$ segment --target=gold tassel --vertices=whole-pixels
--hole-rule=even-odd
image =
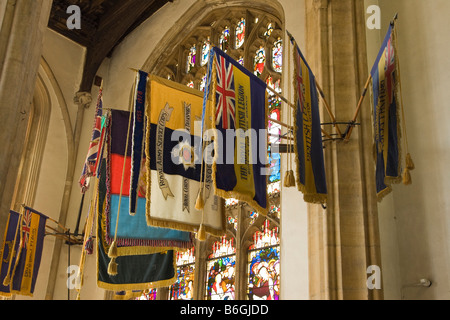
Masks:
[[[291,187],[290,182],[290,178],[289,171],[286,171],[284,179],[284,184],[283,182],[284,187],[288,188]]]
[[[295,187],[296,185],[296,181],[295,176],[293,170],[290,170],[289,175],[290,185],[291,187]]]
[[[112,258],[108,266],[108,274],[111,276],[116,276],[118,273],[118,264],[116,262],[116,258]]]
[[[297,186],[296,185],[296,183],[294,174],[293,170],[287,170],[284,179],[284,187],[288,188]]]
[[[117,258],[118,256],[118,252],[116,240],[114,240],[109,250],[108,255],[109,258]]]
[[[200,228],[197,234],[197,239],[202,242],[206,240],[206,231],[204,226],[203,223],[200,226]]]
[[[10,285],[11,281],[11,277],[9,273],[8,273],[3,282],[3,285],[6,286],[6,287]]]
[[[203,197],[203,190],[201,189],[198,194],[197,200],[196,201],[195,208],[199,211],[203,210],[205,205]]]
[[[406,168],[410,170],[414,170],[415,169],[415,165],[409,152],[406,156]]]
[[[412,180],[410,172],[410,169],[409,168],[405,168],[403,174],[403,184],[406,185],[410,185],[412,184]]]

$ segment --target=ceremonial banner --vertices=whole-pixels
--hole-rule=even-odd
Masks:
[[[108,290],[114,291],[137,290],[170,286],[176,281],[176,251],[169,250],[151,254],[125,255],[120,254],[120,247],[118,248],[119,256],[114,260],[117,264],[117,275],[112,276],[108,274],[108,269],[111,259],[108,255],[110,245],[106,241],[106,230],[104,226],[105,216],[105,207],[107,199],[105,184],[100,182],[99,187],[97,217],[98,217],[97,240],[98,249],[97,256],[97,283],[98,287]],[[106,170],[102,170],[100,179],[105,179]],[[139,212],[134,219],[138,218]],[[142,220],[145,217],[141,216]]]
[[[268,209],[267,199],[268,151],[267,131],[268,121],[268,102],[266,94],[266,84],[218,48],[214,47],[210,52],[210,60],[207,89],[204,100],[212,99],[213,103],[211,107],[212,121],[212,127],[216,129],[217,133],[215,138],[213,170],[212,175],[215,194],[227,199],[234,198],[246,202],[262,215],[267,215]],[[205,114],[207,110],[206,103],[204,107]],[[210,120],[205,117],[205,122]]]
[[[101,163],[105,170],[101,172],[107,176],[99,180],[99,194],[103,189],[106,194],[106,201],[104,218],[105,230],[105,241],[109,246],[116,237],[119,255],[148,254],[162,249],[187,249],[193,246],[193,238],[191,233],[172,229],[151,227],[147,225],[145,215],[146,206],[145,191],[145,184],[140,183],[144,188],[139,189],[135,216],[129,215],[129,201],[131,158],[131,143],[128,143],[128,150],[125,152],[128,125],[130,117],[130,113],[126,111],[111,110],[106,139],[106,160]],[[117,227],[117,239],[116,236],[116,225]]]
[[[27,296],[33,296],[41,261],[47,217],[44,215],[32,209],[26,207],[23,215],[11,211],[5,236],[5,243],[9,248],[3,248],[2,261],[2,285],[0,289],[3,293],[4,289],[9,287],[10,292],[5,292],[8,297],[9,293]],[[3,270],[8,270],[4,278],[3,276]]]
[[[294,74],[295,102],[296,107],[294,111],[294,148],[296,164],[297,185],[299,190],[304,194],[304,202],[322,204],[327,201],[327,188],[324,161],[322,136],[319,109],[319,101],[315,77],[308,65],[298,46],[295,45],[294,54]],[[295,44],[294,40],[291,36],[291,41]]]
[[[151,75],[148,86],[150,101],[146,112],[147,120],[146,145],[147,201],[147,223],[152,226],[172,228],[185,231],[198,232],[202,224],[207,233],[218,236],[224,235],[226,229],[225,215],[222,203],[222,199],[214,195],[212,181],[212,164],[202,163],[201,150],[201,126],[203,99],[203,93],[180,84]],[[205,205],[203,211],[198,211],[195,206],[202,179],[205,190],[204,195]],[[204,174],[200,174],[203,168]]]
[[[148,74],[142,71],[138,71],[136,80],[135,101],[133,112],[133,125],[132,148],[132,152],[131,157],[132,161],[131,166],[131,178],[130,185],[131,183],[130,196],[130,214],[134,216],[136,212],[139,177],[141,170],[141,166],[144,155],[144,122],[146,102],[146,95]]]
[[[2,260],[0,274],[0,296],[6,297],[10,297],[11,295],[10,281],[19,248],[20,239],[19,228],[21,220],[21,216],[18,212],[10,211],[10,213],[6,227],[3,241],[3,245],[2,250],[0,255]]]
[[[96,172],[98,165],[98,159],[102,159],[98,155],[98,153],[101,148],[101,144],[103,143],[104,135],[104,131],[102,131],[102,124],[103,102],[102,98],[103,96],[103,91],[101,87],[100,89],[96,107],[94,125],[92,136],[87,156],[79,182],[81,190],[84,194],[89,187],[89,177],[96,176]]]
[[[401,171],[401,154],[400,150],[401,144],[401,137],[399,111],[400,105],[398,101],[398,87],[399,83],[397,54],[395,46],[393,27],[391,24],[384,40],[381,48],[371,72],[373,82],[374,122],[375,145],[376,151],[376,185],[378,200],[380,200],[392,190],[389,184],[396,183],[402,182]]]

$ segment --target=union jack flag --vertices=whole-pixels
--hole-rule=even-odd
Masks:
[[[102,108],[103,103],[102,98],[102,89],[100,89],[98,97],[97,102],[93,131],[91,140],[82,174],[79,182],[83,194],[89,186],[89,177],[96,175],[97,163],[99,148],[102,141],[102,137],[101,126],[103,109]]]
[[[32,213],[29,209],[25,208],[25,211],[23,215],[22,226],[21,225],[23,241],[22,244],[22,248],[27,248],[28,242],[29,242],[29,238],[31,227]]]
[[[386,80],[386,87],[389,98],[389,103],[392,104],[393,100],[394,92],[395,88],[394,87],[395,82],[394,75],[396,68],[396,64],[395,53],[391,38],[388,42],[386,49],[386,58],[385,56],[386,62],[385,70]]]
[[[219,56],[216,61],[217,77],[218,82],[216,92],[217,96],[216,117],[216,125],[219,126],[222,120],[222,128],[226,130],[227,129],[232,129],[232,126],[235,122],[235,97],[234,78],[233,65],[227,61],[223,56]]]

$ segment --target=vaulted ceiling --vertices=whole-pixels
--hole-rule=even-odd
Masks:
[[[104,59],[111,54],[115,47],[132,31],[161,8],[169,2],[173,2],[173,0],[53,0],[52,8],[49,21],[49,27],[59,33],[81,45],[87,48],[86,59],[82,81],[79,90],[86,92],[90,92],[96,73]],[[81,29],[76,29],[70,30],[67,26],[67,19],[71,14],[67,12],[67,8],[71,5],[77,5],[81,10]]]

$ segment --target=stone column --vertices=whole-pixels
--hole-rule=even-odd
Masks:
[[[326,211],[317,205],[309,205],[309,249],[310,293],[311,299],[339,299],[352,300],[383,299],[383,290],[370,290],[367,286],[367,268],[372,265],[381,267],[377,207],[374,177],[374,165],[372,155],[372,135],[369,98],[365,100],[358,122],[362,124],[354,130],[351,139],[348,143],[340,142],[326,145],[325,158],[329,198]],[[368,77],[365,35],[365,13],[363,1],[353,0],[306,0],[307,18],[307,42],[306,58],[323,89],[338,121],[349,121],[353,118],[359,98]],[[329,122],[328,114],[322,114],[323,122]],[[340,129],[345,132],[345,126]]]
[[[47,0],[8,0],[6,6],[0,33],[0,141],[2,145],[2,152],[0,152],[0,234],[3,235],[10,209],[22,154],[29,116],[41,54],[44,34],[47,26],[52,2]]]

